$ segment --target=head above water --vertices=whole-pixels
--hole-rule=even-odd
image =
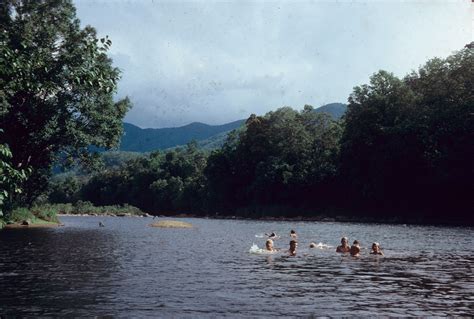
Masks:
[[[360,246],[355,244],[351,246],[350,251],[351,256],[358,256],[360,252]]]
[[[353,245],[355,246],[359,246],[360,244],[358,240],[354,240]]]
[[[341,244],[343,245],[347,245],[348,243],[348,238],[346,237],[342,237],[341,240]]]
[[[273,241],[271,239],[267,239],[266,243],[265,243],[267,251],[268,250],[273,250]]]

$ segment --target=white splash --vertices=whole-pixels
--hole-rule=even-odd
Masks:
[[[253,244],[249,250],[249,253],[254,254],[273,254],[277,251],[269,251],[265,249],[260,248],[255,244]]]

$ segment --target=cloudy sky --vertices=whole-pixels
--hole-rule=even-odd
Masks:
[[[382,68],[401,76],[417,68],[428,59],[436,56],[445,57],[472,41],[474,6],[470,0],[414,1],[224,1],[90,0],[75,0],[78,15],[83,25],[90,24],[96,28],[100,37],[108,35],[113,42],[110,55],[123,73],[118,95],[130,97],[135,106],[124,119],[141,127],[166,127],[183,125],[196,121],[212,124],[220,124],[247,117],[252,113],[261,114],[285,105],[300,109],[306,104],[317,106],[332,102],[346,102],[353,87],[367,82],[370,75]]]

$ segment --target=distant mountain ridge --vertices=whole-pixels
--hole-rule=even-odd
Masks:
[[[317,113],[325,113],[329,114],[335,119],[339,119],[343,116],[347,109],[347,105],[342,103],[329,103],[331,104],[327,104],[315,109],[316,114]]]
[[[124,123],[124,134],[121,141],[120,151],[143,152],[149,152],[154,150],[170,148],[179,145],[183,145],[193,140],[200,141],[223,132],[228,132],[241,126],[245,120],[236,121],[221,125],[208,125],[203,123],[195,122],[189,124],[181,127],[153,129],[142,129],[130,123]]]
[[[166,149],[186,144],[193,140],[197,141],[199,146],[205,149],[214,149],[220,147],[224,142],[229,132],[242,126],[247,121],[243,119],[221,125],[210,125],[198,122],[194,122],[184,126],[169,128],[160,128],[156,129],[150,128],[144,129],[129,123],[124,123],[124,132],[119,150],[130,152],[147,152]],[[315,109],[316,113],[328,113],[335,119],[339,119],[345,112],[347,108],[346,104],[340,103],[327,104]]]

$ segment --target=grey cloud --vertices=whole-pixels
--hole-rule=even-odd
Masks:
[[[353,87],[368,81],[370,75],[380,69],[385,69],[401,76],[416,68],[431,57],[447,55],[471,41],[471,26],[470,5],[469,1],[409,3],[348,1],[335,3],[315,1],[301,2],[217,2],[99,1],[77,0],[78,16],[83,23],[95,26],[100,35],[109,35],[113,42],[111,54],[115,64],[124,71],[117,96],[130,96],[135,105],[125,119],[142,127],[157,127],[181,125],[194,121],[216,124],[243,118],[252,113],[262,114],[285,104],[300,108],[305,104],[319,105],[331,102],[345,102]]]

